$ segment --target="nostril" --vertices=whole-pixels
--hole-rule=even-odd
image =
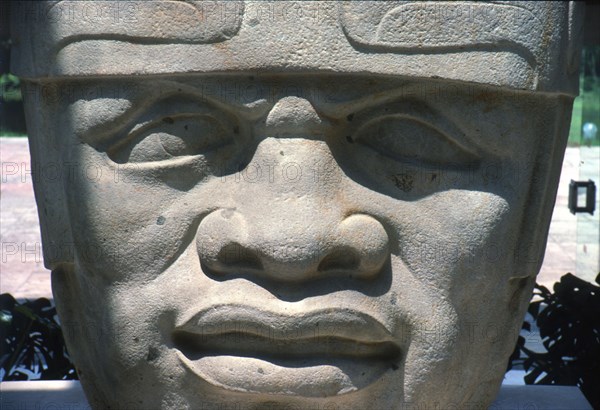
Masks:
[[[365,278],[374,278],[382,268],[389,254],[389,238],[382,224],[377,220],[371,216],[364,214],[354,214],[349,216],[341,222],[335,234],[338,242],[337,251],[328,256],[323,262],[324,266],[332,266],[348,264],[352,261],[356,261],[356,266],[350,272],[358,277]],[[324,262],[329,259],[326,264]]]
[[[232,268],[247,270],[263,270],[263,265],[260,259],[251,251],[238,243],[234,243],[230,243],[222,247],[217,256],[217,260],[218,264],[228,270]]]
[[[317,270],[320,272],[351,271],[358,270],[360,263],[360,257],[351,249],[346,248],[336,250],[327,255],[320,263]]]
[[[306,226],[298,224],[289,224],[277,233],[249,223],[241,212],[231,209],[219,209],[209,214],[200,222],[196,238],[197,251],[203,270],[207,273],[235,277],[246,274],[256,275],[271,279],[296,282],[311,278],[333,276],[350,276],[359,279],[371,279],[376,277],[389,257],[389,238],[382,224],[372,216],[364,214],[351,214],[336,224],[335,219],[330,224],[328,219],[323,219],[324,223]]]

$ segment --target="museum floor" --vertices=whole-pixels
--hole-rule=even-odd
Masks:
[[[0,240],[2,247],[2,253],[0,265],[0,293],[8,292],[17,298],[51,297],[50,275],[43,265],[38,220],[31,183],[31,170],[26,138],[0,138],[0,157],[2,165],[2,175],[0,199]],[[600,147],[567,148],[563,166],[557,200],[553,215],[544,262],[537,282],[550,288],[564,273],[571,272],[585,280],[592,282],[599,271],[600,239],[600,208],[597,195],[595,215],[584,214],[572,215],[567,208],[568,194],[568,186],[571,179],[583,181],[591,179],[600,185]]]

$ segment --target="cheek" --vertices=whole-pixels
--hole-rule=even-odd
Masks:
[[[150,280],[165,270],[181,253],[192,240],[200,217],[210,206],[209,195],[195,195],[193,189],[188,192],[173,188],[151,173],[134,168],[117,167],[89,147],[81,147],[79,162],[88,164],[88,168],[94,167],[93,179],[77,173],[68,188],[70,217],[73,222],[73,230],[78,262],[87,272],[104,276],[107,280],[114,281],[125,277],[129,280]]]
[[[426,285],[445,292],[450,292],[457,283],[465,285],[467,281],[488,277],[494,272],[505,272],[509,261],[511,242],[508,238],[510,226],[514,226],[519,215],[513,212],[505,199],[497,195],[485,192],[451,190],[438,193],[416,202],[408,204],[408,212],[400,214],[402,219],[398,223],[399,255],[410,271]]]
[[[476,323],[478,332],[488,331],[487,325],[496,318],[498,299],[506,283],[511,262],[504,254],[513,245],[506,239],[519,217],[504,198],[492,193],[454,190],[441,192],[418,201],[404,204],[407,209],[395,215],[399,247],[398,257],[394,257],[394,290],[405,297],[402,310],[410,312],[413,319],[410,347],[406,355],[404,389],[405,396],[422,403],[439,393],[429,386],[454,386],[447,391],[461,391],[457,383],[467,381],[476,386],[477,381],[468,379],[469,375],[458,375],[456,381],[447,379],[447,374],[456,374],[462,363],[471,357],[469,353],[490,348],[490,335],[477,335],[479,344],[473,345],[469,327]]]
[[[121,287],[109,293],[104,325],[105,334],[98,350],[101,354],[97,361],[104,365],[98,371],[107,375],[115,389],[117,396],[126,397],[136,402],[144,401],[150,398],[156,400],[171,391],[181,390],[177,384],[186,374],[171,349],[170,334],[174,313],[164,301],[155,283],[139,286]],[[147,408],[155,404],[146,404]]]

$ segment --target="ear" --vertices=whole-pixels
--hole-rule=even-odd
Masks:
[[[76,335],[80,334],[84,325],[82,318],[81,299],[82,294],[80,290],[72,264],[63,264],[52,270],[51,277],[52,290],[57,310],[60,318],[64,336],[68,347],[78,342]],[[68,349],[73,354],[77,354],[80,349]]]
[[[101,395],[101,389],[96,387],[96,380],[90,376],[94,373],[89,370],[94,366],[93,360],[99,356],[86,338],[101,336],[100,329],[94,327],[95,324],[87,320],[83,308],[86,298],[72,264],[63,264],[52,270],[52,289],[66,344],[72,360],[76,367],[77,373],[87,398],[93,408],[105,408],[109,400]]]
[[[550,108],[546,110],[539,122],[547,125],[540,128],[538,135],[539,140],[537,154],[532,163],[533,168],[520,230],[515,246],[513,278],[523,278],[537,275],[542,265],[550,223],[555,204],[559,180],[569,132],[573,101],[571,96],[563,95],[559,96],[546,96],[553,100],[548,104]]]
[[[579,66],[583,34],[584,2],[570,0],[565,28],[566,33],[562,37],[563,44],[561,48],[565,52],[560,54],[558,64],[563,69],[555,71],[559,77],[556,81],[566,82],[565,89],[572,90],[572,95],[547,96],[556,100],[554,109],[547,110],[543,119],[543,123],[548,124],[547,135],[541,137],[537,156],[534,160],[534,166],[526,209],[524,215],[516,251],[516,273],[512,276],[521,278],[537,275],[541,267],[545,250],[551,217],[556,199],[556,195],[570,126],[574,96],[578,94],[579,86]]]
[[[574,95],[561,95],[546,98],[552,98],[557,99],[554,110],[547,110],[543,122],[549,125],[547,135],[541,137],[537,156],[534,160],[534,165],[526,208],[521,225],[515,258],[515,271],[513,277],[522,278],[537,275],[541,267],[545,251],[549,227],[556,198],[557,190],[570,126]],[[562,36],[563,40],[562,49],[567,53],[559,56],[563,68],[556,73],[560,76],[559,80],[567,83],[566,89],[570,89],[576,95],[579,89],[579,66],[583,33],[584,2],[570,1],[566,24],[566,35]]]
[[[24,99],[25,112],[31,159],[31,171],[40,224],[43,248],[44,261],[46,268],[53,270],[63,263],[73,263],[73,243],[72,234],[66,201],[65,188],[68,182],[70,166],[63,158],[63,147],[64,143],[57,131],[58,127],[57,105],[59,101],[58,83],[36,83],[25,80],[22,84],[22,92]]]

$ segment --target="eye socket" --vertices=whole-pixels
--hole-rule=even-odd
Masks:
[[[477,161],[478,156],[460,145],[442,131],[430,124],[413,117],[405,115],[390,115],[377,118],[364,124],[355,134],[354,140],[367,146],[382,155],[398,161],[412,163],[417,165],[465,167]]]
[[[167,116],[142,126],[135,130],[122,142],[108,150],[109,157],[119,163],[132,162],[144,162],[161,161],[183,156],[190,156],[207,154],[233,142],[232,131],[228,132],[224,125],[213,116],[206,114],[180,114],[171,116]]]

